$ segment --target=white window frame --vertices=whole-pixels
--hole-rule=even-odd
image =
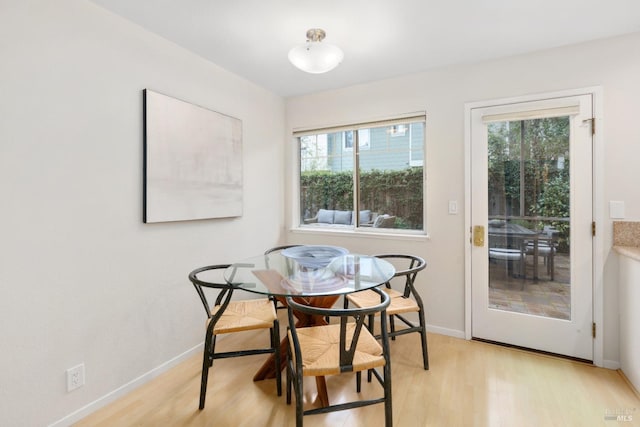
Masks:
[[[386,119],[354,124],[348,124],[329,127],[294,129],[292,148],[297,167],[293,184],[292,212],[290,229],[295,232],[314,233],[372,233],[377,235],[392,234],[396,237],[421,238],[428,237],[427,231],[426,182],[426,173],[424,157],[426,157],[426,112],[417,112]],[[300,149],[298,138],[308,135],[329,134],[344,131],[351,131],[368,130],[372,128],[402,124],[408,124],[412,122],[424,122],[425,130],[423,152],[423,159],[412,161],[410,156],[410,166],[423,166],[423,176],[422,180],[423,186],[423,226],[421,230],[411,229],[360,227],[355,224],[351,227],[336,229],[328,227],[305,227],[300,220],[300,180],[301,166]],[[354,164],[354,183],[358,175],[358,164],[357,159]],[[346,142],[343,137],[342,149],[346,151],[353,151],[353,147],[345,147]],[[357,207],[359,202],[357,193],[355,190],[353,207]],[[370,134],[369,139],[362,149],[370,150]],[[412,126],[407,126],[410,130]],[[354,139],[358,139],[357,135]]]

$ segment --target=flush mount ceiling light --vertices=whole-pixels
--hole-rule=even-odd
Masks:
[[[306,43],[296,46],[289,51],[288,57],[291,63],[298,68],[306,72],[317,74],[328,72],[337,66],[342,60],[344,55],[341,49],[334,45],[321,42],[326,36],[325,30],[320,29],[309,29],[306,34],[307,39]]]

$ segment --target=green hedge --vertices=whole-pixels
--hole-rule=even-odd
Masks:
[[[374,170],[360,173],[360,210],[367,209],[382,214],[396,215],[396,228],[423,229],[423,167],[418,167],[395,171],[386,171]],[[353,176],[351,171],[334,173],[326,171],[314,171],[301,173],[301,218],[313,218],[319,209],[353,210]]]

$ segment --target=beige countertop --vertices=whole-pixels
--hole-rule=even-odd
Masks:
[[[613,249],[618,253],[629,257],[636,260],[640,261],[640,222],[636,221],[613,221]]]

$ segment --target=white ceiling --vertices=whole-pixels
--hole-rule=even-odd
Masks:
[[[640,31],[640,0],[329,0],[89,0],[191,51],[230,71],[283,96],[299,95],[407,74],[445,65],[474,62],[634,32]],[[343,63],[329,73],[318,75],[307,74],[294,68],[288,61],[287,54],[291,47],[304,41],[308,28],[323,28],[327,34],[325,41],[340,46],[346,54]]]

